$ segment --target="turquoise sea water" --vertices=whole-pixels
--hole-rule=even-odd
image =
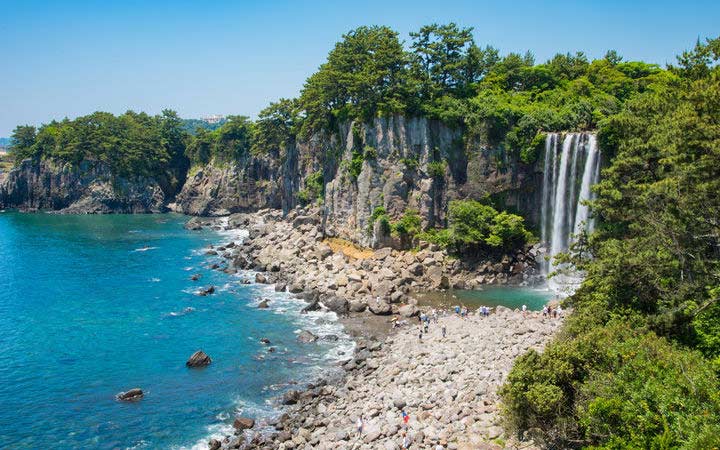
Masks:
[[[460,290],[441,292],[430,292],[418,294],[419,304],[439,304],[446,307],[462,304],[473,309],[483,305],[491,307],[500,305],[519,310],[525,304],[529,310],[541,310],[546,303],[554,297],[554,293],[545,287],[540,288],[515,286],[487,286],[482,289],[476,290]]]
[[[321,314],[299,315],[303,303],[267,286],[240,284],[242,275],[231,276],[207,267],[220,259],[204,256],[203,247],[233,239],[211,231],[193,232],[182,229],[185,217],[170,215],[67,216],[63,215],[0,213],[0,425],[0,448],[182,448],[206,443],[209,435],[225,430],[236,412],[259,418],[273,414],[273,399],[292,383],[309,379],[333,363],[332,359],[351,345],[331,316]],[[341,335],[340,342],[296,343],[295,333],[301,329],[313,329],[316,333]],[[214,359],[206,369],[195,370],[184,367],[188,356],[201,348]],[[123,404],[114,400],[115,393],[139,386],[147,392],[143,401]],[[201,298],[192,291],[211,284],[219,287],[219,293]],[[272,298],[271,310],[259,310],[255,306],[260,296]],[[259,338],[268,337],[279,351],[269,354]],[[193,283],[189,276],[201,272],[202,280]]]

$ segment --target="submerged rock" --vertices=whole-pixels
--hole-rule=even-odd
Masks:
[[[297,341],[303,343],[310,343],[315,342],[318,338],[319,337],[315,335],[309,331],[305,330],[304,330],[299,333],[299,334],[297,338]]]
[[[209,365],[213,360],[205,353],[201,350],[199,350],[190,357],[186,363],[186,367],[204,367]]]
[[[257,307],[261,309],[267,309],[269,306],[269,299],[263,299],[258,305]]]
[[[198,274],[194,274],[189,278],[193,281],[196,281],[202,278],[202,274]]]
[[[214,286],[210,286],[210,287],[203,289],[197,292],[197,295],[202,296],[206,296],[212,294],[214,294],[216,289]]]
[[[138,401],[144,397],[144,392],[139,388],[134,388],[127,391],[118,393],[116,396],[117,399],[121,401]]]

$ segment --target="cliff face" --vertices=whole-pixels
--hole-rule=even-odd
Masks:
[[[54,210],[65,213],[148,213],[165,211],[166,196],[157,182],[145,179],[129,180],[112,176],[109,169],[101,164],[85,161],[78,166],[46,160],[38,161],[28,160],[23,161],[10,172],[0,175],[0,208],[17,208],[23,210]]]
[[[298,193],[309,192],[309,175],[321,173],[325,191],[323,203],[326,216],[326,229],[330,234],[349,239],[364,245],[380,246],[383,237],[371,230],[370,219],[375,208],[383,206],[391,217],[398,218],[409,208],[419,212],[426,226],[444,223],[448,202],[454,199],[477,198],[492,195],[505,208],[517,211],[525,216],[532,225],[538,222],[542,175],[536,167],[501,160],[502,154],[480,142],[466,143],[461,129],[453,129],[438,121],[394,116],[375,119],[372,124],[341,126],[339,132],[331,135],[317,135],[306,141],[292,142],[276,157],[248,157],[239,163],[220,167],[210,164],[189,178],[177,199],[176,210],[193,215],[218,215],[267,207],[289,209],[298,204]],[[361,163],[361,170],[352,169],[354,155],[356,164]]]

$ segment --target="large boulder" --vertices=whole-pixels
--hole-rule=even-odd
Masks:
[[[297,341],[303,343],[310,343],[315,342],[318,338],[318,336],[314,335],[314,334],[307,330],[302,330],[297,337]]]
[[[134,388],[127,391],[118,393],[116,396],[117,399],[121,401],[138,401],[144,397],[144,392],[139,388]]]
[[[374,301],[369,304],[369,309],[373,314],[378,315],[387,315],[391,314],[392,310],[391,305],[383,301],[378,302]]]
[[[244,430],[253,428],[255,423],[255,419],[243,417],[239,417],[234,420],[233,427],[238,431],[242,431]]]
[[[184,226],[185,229],[194,231],[202,229],[202,218],[198,217],[194,217],[189,220],[188,220]]]
[[[201,350],[198,350],[190,357],[186,363],[186,366],[195,368],[208,366],[213,360],[205,353]]]
[[[290,405],[295,404],[299,401],[301,393],[299,391],[295,390],[289,390],[291,391],[287,391],[282,397],[282,401],[281,399],[283,405]]]
[[[400,315],[407,318],[412,317],[413,317],[419,314],[419,309],[414,305],[409,304],[407,305],[401,306],[398,311]]]
[[[322,302],[329,310],[341,315],[347,314],[349,310],[349,303],[346,299],[337,297],[332,297],[327,299]]]

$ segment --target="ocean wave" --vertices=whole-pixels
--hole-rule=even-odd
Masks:
[[[183,316],[195,311],[196,309],[193,307],[189,306],[180,311],[175,311],[165,314],[164,317],[178,317]]]
[[[145,247],[138,248],[133,250],[133,252],[145,252],[151,250],[157,249],[158,247],[147,246]]]
[[[154,282],[154,283],[162,281],[160,280],[162,279],[155,277],[148,279],[149,282]]]

